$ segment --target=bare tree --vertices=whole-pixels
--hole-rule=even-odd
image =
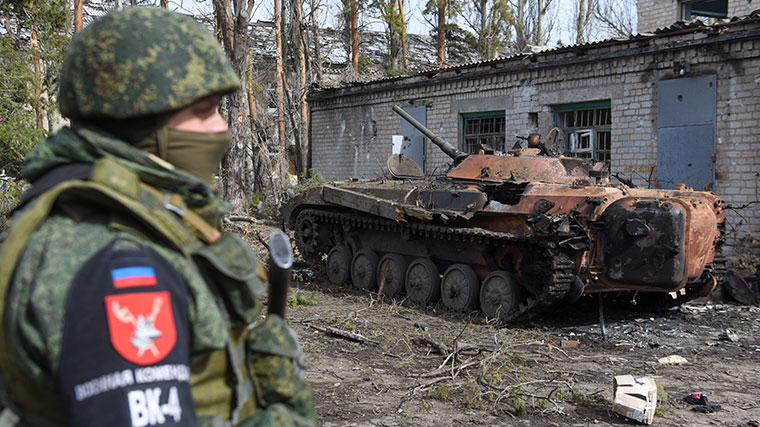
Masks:
[[[248,92],[246,74],[250,59],[248,45],[248,27],[254,3],[254,0],[213,0],[215,15],[223,46],[243,86],[240,90],[229,95],[227,101],[228,119],[232,142],[223,159],[224,181],[224,196],[227,201],[231,202],[235,211],[242,212],[249,203],[253,193],[266,193],[267,181],[271,175],[271,168],[266,148],[251,137],[249,105],[246,105]]]
[[[286,137],[285,132],[284,103],[284,92],[283,88],[284,84],[283,57],[281,5],[281,0],[274,0],[274,12],[276,51],[276,66],[275,77],[276,85],[277,107],[278,143],[281,151],[285,152],[285,141]]]
[[[533,45],[543,46],[546,45],[549,31],[546,31],[546,18],[553,0],[537,0],[534,18],[534,36],[532,42]],[[582,2],[586,0],[578,0]]]
[[[306,99],[307,90],[306,55],[306,43],[304,35],[303,0],[291,0],[291,18],[290,22],[291,44],[295,50],[294,61],[296,75],[298,76],[298,86],[295,91],[298,96],[297,103],[299,107],[298,115],[299,119],[298,128],[294,129],[295,139],[295,163],[297,176],[305,176],[307,170],[307,166],[305,160],[308,156],[309,149],[308,132],[308,105]]]
[[[387,65],[388,71],[392,73],[399,71],[403,66],[403,56],[402,39],[405,34],[405,23],[399,8],[399,2],[396,0],[373,0],[371,6],[377,16],[385,24],[387,37],[389,41],[389,59]]]
[[[600,24],[600,29],[606,37],[623,37],[625,38],[634,36],[637,22],[636,9],[636,4],[635,0],[597,0],[593,13],[594,17]]]
[[[312,69],[316,74],[316,81],[321,84],[323,80],[323,66],[321,54],[321,45],[319,31],[319,23],[317,17],[318,10],[320,9],[320,5],[317,0],[309,0],[309,20],[312,32],[313,53],[311,57]],[[357,48],[358,46],[358,37],[357,39]],[[357,67],[358,65],[358,56],[357,58]]]
[[[591,21],[595,10],[597,9],[596,0],[577,0],[575,6],[575,25],[574,29],[575,37],[575,43],[580,44],[588,42],[591,30]]]
[[[490,59],[496,57],[507,45],[510,39],[510,33],[516,22],[516,18],[507,0],[477,0],[472,2],[463,17],[465,22],[474,34],[476,39],[475,46],[481,59]]]

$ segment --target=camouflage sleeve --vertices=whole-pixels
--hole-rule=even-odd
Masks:
[[[302,377],[304,364],[302,351],[294,331],[286,325],[282,318],[276,315],[269,315],[265,321],[255,327],[251,332],[248,343],[250,365],[255,385],[256,396],[262,409],[242,424],[251,426],[266,425],[293,426],[313,426],[318,424],[314,407],[314,399],[311,387]]]

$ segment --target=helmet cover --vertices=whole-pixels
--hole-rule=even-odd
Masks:
[[[165,113],[183,108],[207,96],[225,94],[240,88],[240,82],[229,61],[216,39],[201,25],[189,17],[162,9],[134,7],[112,12],[98,19],[74,36],[64,56],[58,100],[62,115],[74,120],[106,118],[119,120]]]

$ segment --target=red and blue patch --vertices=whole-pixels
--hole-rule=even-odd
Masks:
[[[124,288],[144,286],[153,286],[157,284],[156,274],[154,268],[149,266],[133,266],[129,267],[116,268],[110,271],[113,284],[115,288]]]

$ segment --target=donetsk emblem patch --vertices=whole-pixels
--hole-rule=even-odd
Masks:
[[[105,296],[105,302],[111,343],[118,353],[128,361],[141,365],[149,365],[160,361],[170,353],[176,343],[177,335],[171,304],[170,291],[131,293]]]

